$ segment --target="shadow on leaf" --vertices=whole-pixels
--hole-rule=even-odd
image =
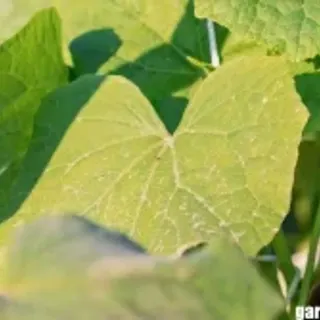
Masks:
[[[190,98],[192,86],[205,76],[203,68],[191,63],[186,57],[191,56],[199,62],[209,63],[209,48],[205,21],[200,21],[195,18],[194,13],[193,1],[189,0],[185,13],[172,36],[170,44],[166,43],[144,53],[134,61],[126,61],[112,70],[108,70],[108,61],[114,59],[122,44],[120,37],[110,28],[88,31],[72,41],[70,47],[75,67],[72,71],[72,78],[83,76],[76,81],[77,85],[73,87],[68,86],[60,89],[48,96],[43,103],[36,117],[33,139],[26,157],[19,177],[13,189],[12,195],[7,203],[2,206],[1,221],[11,217],[20,207],[26,199],[36,184],[69,127],[81,109],[100,86],[104,76],[84,76],[82,74],[97,73],[122,75],[136,84],[153,105],[160,118],[171,133],[175,132]],[[70,96],[67,109],[64,102],[64,108],[59,106],[59,96],[66,90],[74,90],[74,94]],[[198,30],[194,31],[199,34],[198,38],[189,36],[188,29],[197,22]],[[227,35],[227,30],[218,27],[218,33],[223,42]],[[92,77],[96,78],[94,82],[87,80]],[[54,106],[52,109],[52,100],[55,100]]]
[[[310,74],[302,74],[295,77],[295,81],[296,89],[302,100],[305,105],[310,113],[310,117],[304,131],[305,134],[317,134],[320,130],[320,88],[319,84],[320,80],[320,73],[312,73]]]
[[[121,41],[114,31],[110,29],[101,29],[87,32],[76,38],[70,43],[70,50],[73,58],[74,64],[76,67],[76,72],[79,74],[96,73],[105,62],[109,60],[112,56],[116,54],[121,45]],[[85,61],[85,63],[81,62]]]
[[[18,178],[14,185],[8,201],[2,204],[0,220],[3,221],[11,217],[19,208],[28,196],[44,171],[47,165],[71,124],[75,118],[91,97],[99,88],[105,77],[89,75],[75,81],[72,85],[65,86],[55,91],[47,96],[42,103],[35,117],[33,136],[28,151],[22,164]],[[69,98],[67,104],[65,100],[67,96]],[[64,101],[64,103],[59,102]]]
[[[190,97],[190,89],[197,81],[205,76],[204,69],[191,63],[187,57],[191,57],[201,63],[209,63],[210,59],[208,40],[205,21],[198,20],[194,15],[194,9],[193,0],[190,0],[185,9],[185,13],[172,35],[170,43],[165,43],[146,52],[133,61],[127,61],[116,54],[122,43],[122,39],[109,29],[92,31],[88,32],[73,40],[70,46],[71,53],[73,58],[75,77],[88,73],[110,74],[123,76],[136,84],[153,105],[156,111],[170,133],[174,132],[179,124]],[[198,36],[190,36],[190,29]]]

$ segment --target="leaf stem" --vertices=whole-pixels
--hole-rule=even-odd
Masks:
[[[220,60],[218,52],[218,48],[217,44],[216,35],[214,24],[212,20],[207,19],[207,28],[208,32],[209,46],[211,59],[211,63],[214,68],[216,68],[220,66]]]
[[[293,264],[292,262],[291,255],[286,238],[284,234],[282,229],[280,229],[273,241],[272,245],[277,257],[277,259],[279,266],[280,270],[282,271],[286,281],[288,287],[289,286],[290,286],[294,280],[296,275],[296,269]]]
[[[314,228],[313,228],[309,246],[309,249],[306,269],[302,283],[301,288],[298,304],[300,306],[305,306],[307,302],[309,296],[315,265],[315,261],[318,245],[320,233],[320,203],[318,198],[317,207]]]
[[[286,304],[289,305],[293,299],[298,289],[300,282],[301,277],[301,273],[299,269],[297,267],[295,276],[292,282],[289,286],[287,291]]]

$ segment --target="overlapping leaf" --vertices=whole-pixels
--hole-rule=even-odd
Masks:
[[[320,79],[320,72],[315,72],[313,73],[306,73],[298,75],[295,79],[296,81],[296,86],[297,90],[308,109],[310,114],[310,118],[304,130],[304,134],[306,139],[310,140],[311,139],[316,139],[319,134],[320,130],[320,87],[319,83]]]
[[[41,11],[35,15],[23,29],[13,37],[0,46],[0,65],[1,75],[11,77],[15,81],[20,83],[24,91],[31,89],[35,89],[42,90],[46,93],[61,84],[66,82],[66,69],[63,63],[61,53],[61,40],[60,19],[54,9],[48,9]],[[11,92],[18,86],[10,81],[9,84],[4,81],[5,87],[2,87],[1,96]],[[23,90],[19,89],[19,94]]]
[[[61,55],[60,22],[54,10],[46,10],[36,15],[23,30],[0,46],[0,194],[1,202],[4,202],[13,180],[20,161],[26,150],[31,136],[33,124],[33,117],[38,107],[43,96],[56,87],[66,82],[67,74]]]
[[[3,242],[14,225],[49,212],[80,211],[98,221],[124,230],[155,252],[169,253],[188,243],[210,240],[214,234],[227,230],[248,253],[254,253],[273,236],[284,216],[288,207],[295,163],[300,136],[306,117],[306,112],[294,90],[294,86],[286,65],[280,57],[252,57],[245,59],[235,59],[220,68],[207,78],[189,105],[178,131],[173,135],[168,134],[149,103],[137,87],[120,77],[101,78],[87,76],[56,92],[45,101],[37,117],[34,138],[11,202],[11,215],[20,207],[18,213],[0,228]],[[40,178],[41,170],[46,167],[45,171]],[[35,188],[31,190],[38,178]]]
[[[319,182],[320,174],[319,166],[320,154],[319,142],[320,122],[320,85],[319,87],[320,76],[318,72],[312,73],[304,73],[296,76],[295,79],[297,92],[299,93],[310,114],[309,120],[304,129],[303,136],[303,140],[300,145],[299,150],[299,157],[297,163],[295,174],[295,179],[293,187],[292,211],[295,217],[298,222],[300,231],[309,232],[314,218],[314,206],[319,198],[320,186]]]
[[[73,2],[61,0],[9,0],[13,7],[11,11],[5,12],[0,17],[0,25],[5,25],[4,31],[0,31],[0,36],[16,31],[16,24],[20,25],[25,20],[25,16],[30,15],[43,7],[52,6],[57,9],[62,19],[64,28],[65,44],[70,44],[71,53],[75,68],[75,74],[80,75],[84,73],[110,73],[123,75],[138,85],[143,92],[152,103],[171,132],[176,128],[189,98],[192,93],[191,88],[205,73],[201,64],[209,61],[209,49],[205,24],[194,17],[193,0],[164,0],[160,2],[154,1],[138,0],[134,1],[120,0],[107,1],[103,0],[82,0]],[[69,55],[66,49],[67,57],[70,63]]]
[[[181,259],[161,259],[147,255],[142,248],[117,232],[104,229],[76,216],[58,216],[41,219],[20,232],[10,248],[5,271],[2,275],[1,283],[0,312],[1,318],[5,320],[48,320],[54,319],[67,320],[144,319],[172,320],[181,319],[235,319],[244,320],[251,319],[270,320],[280,311],[283,305],[280,296],[262,280],[253,266],[248,262],[240,251],[224,240],[216,240],[206,251]]]
[[[249,36],[259,42],[263,42],[269,45],[271,48],[276,47],[280,50],[284,50],[292,60],[298,61],[313,57],[320,52],[320,42],[319,38],[320,26],[320,6],[317,1],[309,0],[302,1],[298,0],[287,1],[267,0],[258,1],[252,0],[195,0],[196,12],[197,16],[204,18],[210,18],[224,25],[241,36]]]

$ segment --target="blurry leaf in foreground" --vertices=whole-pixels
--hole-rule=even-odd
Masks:
[[[37,319],[81,320],[88,319],[103,320],[108,319],[161,319],[165,320],[176,319],[233,319],[244,320],[251,319],[270,320],[281,310],[282,304],[280,297],[260,277],[255,269],[247,260],[239,249],[234,247],[223,239],[213,242],[207,249],[191,256],[179,259],[153,257],[146,254],[143,249],[119,233],[101,228],[85,219],[75,216],[61,216],[43,218],[19,230],[14,242],[9,249],[6,268],[1,284],[0,315],[4,320]]]

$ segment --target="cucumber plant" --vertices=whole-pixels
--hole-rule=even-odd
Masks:
[[[311,166],[310,161],[317,158],[317,149],[307,150],[306,145],[317,145],[319,125],[318,65],[320,12],[314,1],[294,1],[289,5],[275,1],[165,0],[99,0],[68,2],[56,0],[20,1],[3,0],[3,10],[0,16],[0,245],[1,249],[0,314],[3,319],[239,319],[288,319],[294,317],[295,307],[307,305],[314,277],[315,256],[320,230],[318,210],[318,165]],[[309,206],[303,216],[315,216],[307,265],[302,276],[292,262],[288,238],[283,229],[283,222],[298,205],[297,192]]]

